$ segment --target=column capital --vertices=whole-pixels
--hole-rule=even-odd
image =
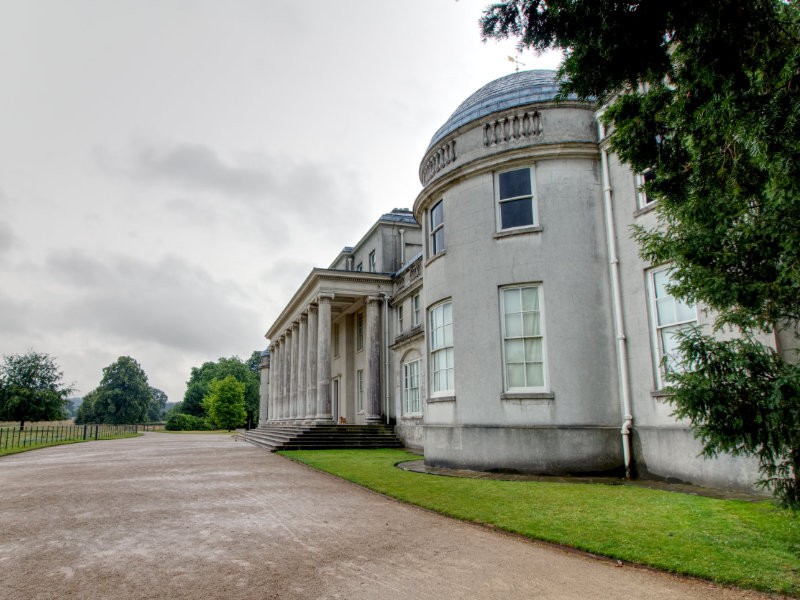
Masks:
[[[318,307],[316,302],[313,302],[308,305],[307,312],[307,314],[315,313],[318,311]]]
[[[300,323],[305,322],[303,321],[307,322],[308,317],[308,313],[307,312],[303,312],[302,314],[301,312],[299,319]]]
[[[336,294],[323,292],[318,294],[317,299],[317,303],[320,304],[324,302],[325,303],[329,303],[334,299],[335,295]]]
[[[383,301],[385,297],[382,295],[369,295],[365,298],[368,303],[383,302]]]

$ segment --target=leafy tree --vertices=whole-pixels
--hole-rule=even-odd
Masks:
[[[518,37],[520,46],[540,50],[555,47],[564,50],[562,96],[593,97],[604,105],[612,149],[637,172],[651,169],[654,176],[644,185],[647,195],[657,200],[658,225],[654,230],[635,229],[642,257],[652,264],[672,264],[672,294],[713,308],[717,327],[734,326],[747,340],[720,342],[706,336],[688,335],[682,348],[692,372],[673,377],[671,391],[677,414],[689,417],[710,456],[727,450],[759,456],[765,480],[785,502],[798,507],[798,437],[784,435],[775,427],[790,413],[789,423],[797,423],[796,381],[800,375],[796,357],[781,356],[755,342],[757,332],[795,328],[800,316],[800,98],[800,10],[796,2],[780,0],[677,0],[624,2],[607,0],[513,0],[490,5],[480,19],[484,38]],[[761,412],[758,419],[748,420],[755,407]],[[725,391],[715,387],[728,381]]]
[[[249,365],[236,356],[228,358],[221,358],[216,362],[207,362],[198,368],[193,366],[184,397],[181,412],[201,417],[207,415],[202,403],[208,394],[210,383],[216,379],[222,379],[230,375],[245,386],[245,406],[247,413],[247,422],[251,424],[258,421],[259,399],[259,377]]]
[[[241,383],[231,374],[222,379],[217,379],[211,382],[208,395],[204,398],[203,403],[210,421],[217,427],[231,430],[243,424],[248,416],[245,407],[245,384]]]
[[[4,361],[0,368],[0,419],[20,421],[20,429],[24,429],[25,421],[42,421],[57,420],[65,418],[69,396],[74,388],[63,383],[63,375],[54,358],[44,353],[38,353],[32,350],[24,354],[4,356]]]
[[[162,420],[165,415],[168,398],[166,394],[161,390],[150,386],[149,388],[151,399],[147,411],[147,420],[153,422]]]
[[[99,422],[119,424],[128,423],[140,423],[147,419],[148,409],[152,402],[152,397],[146,375],[137,361],[127,356],[121,356],[113,363],[103,369],[103,375],[100,385],[95,391],[96,395],[94,399],[94,419]]]
[[[84,395],[81,405],[78,408],[75,419],[75,424],[85,424],[98,422],[95,416],[95,404],[97,397],[97,390],[95,389]]]
[[[256,376],[260,378],[261,351],[255,350],[247,360],[246,363],[248,367]]]

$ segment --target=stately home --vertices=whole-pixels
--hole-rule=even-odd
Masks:
[[[314,268],[266,332],[270,348],[263,359],[260,428],[321,424],[390,424],[406,446],[422,449],[427,465],[546,474],[630,473],[676,479],[706,486],[749,489],[758,477],[754,462],[740,458],[704,459],[687,423],[676,420],[663,393],[665,371],[674,367],[675,332],[690,325],[708,325],[706,312],[669,295],[670,266],[644,264],[630,235],[630,225],[655,226],[654,203],[639,189],[647,174],[632,173],[609,152],[596,104],[574,100],[554,101],[558,86],[552,70],[514,73],[487,84],[464,101],[433,136],[418,170],[423,188],[410,209],[395,209],[383,215],[353,247],[345,247],[327,268]]]

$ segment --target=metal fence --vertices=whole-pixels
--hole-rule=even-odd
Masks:
[[[140,425],[86,424],[88,425],[74,425],[30,426],[23,429],[16,427],[10,427],[0,428],[0,450],[37,445],[73,441],[95,440],[119,437],[132,436],[138,433]]]

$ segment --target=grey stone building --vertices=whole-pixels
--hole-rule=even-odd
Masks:
[[[492,81],[464,101],[433,137],[420,165],[421,190],[411,210],[397,209],[382,216],[355,246],[345,248],[327,269],[314,269],[266,333],[270,351],[263,361],[261,428],[280,423],[392,423],[407,446],[423,449],[426,463],[435,466],[537,473],[645,473],[709,486],[750,489],[757,478],[755,462],[739,458],[704,459],[687,423],[675,420],[661,390],[674,353],[673,333],[686,326],[710,322],[703,309],[673,299],[668,292],[669,266],[643,264],[629,235],[630,224],[655,225],[654,204],[638,189],[647,174],[634,174],[609,153],[596,105],[571,99],[555,102],[557,87],[553,71],[526,71]]]

